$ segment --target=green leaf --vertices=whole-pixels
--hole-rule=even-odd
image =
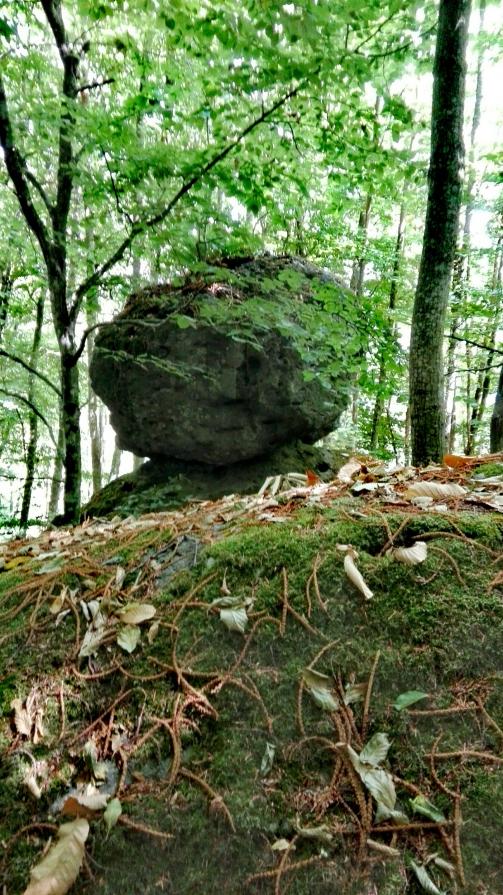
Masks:
[[[117,636],[117,643],[121,648],[130,653],[134,651],[140,639],[141,633],[140,628],[135,625],[127,625],[119,629]]]
[[[444,895],[431,878],[423,865],[418,865],[413,861],[411,860],[410,864],[422,888],[430,895]]]
[[[403,812],[398,809],[390,809],[378,801],[375,817],[375,822],[378,823],[391,819],[399,823],[407,823],[409,820],[408,816]]]
[[[337,711],[339,707],[339,702],[330,690],[331,678],[310,668],[305,668],[302,672],[302,678],[306,687],[309,691],[316,703],[325,711]]]
[[[352,763],[360,778],[375,800],[389,810],[393,811],[396,803],[396,793],[393,781],[391,776],[388,772],[381,768],[373,767],[368,764],[361,761],[360,757],[350,745],[346,744],[342,744],[341,748],[345,749]]]
[[[321,841],[326,844],[330,844],[333,839],[333,835],[328,826],[326,825],[321,825],[317,827],[302,827],[297,819],[294,825],[296,832],[303,838]]]
[[[260,772],[261,776],[266,776],[271,770],[273,765],[275,754],[276,748],[274,744],[267,742],[264,753],[262,759],[260,768]]]
[[[383,769],[379,768],[366,769],[363,765],[358,773],[364,784],[376,801],[393,812],[396,802],[396,793],[393,781],[391,775]]]
[[[122,806],[120,801],[118,798],[114,798],[109,802],[103,815],[103,819],[107,828],[107,836],[113,827],[117,824],[118,820],[122,813]]]
[[[361,761],[376,767],[384,761],[391,745],[390,741],[385,733],[376,733],[365,745],[359,757]]]
[[[436,822],[442,822],[446,820],[446,816],[427,799],[422,795],[418,795],[412,800],[409,801],[414,812],[425,816]]]
[[[410,690],[403,693],[398,696],[393,706],[397,711],[401,711],[411,705],[429,696],[429,694],[421,691]]]
[[[8,23],[6,19],[0,17],[0,35],[8,39],[14,34],[14,28]]]
[[[344,705],[350,705],[359,701],[363,700],[367,687],[367,681],[362,683],[358,683],[346,684],[344,692]]]

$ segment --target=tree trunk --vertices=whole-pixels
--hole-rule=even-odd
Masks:
[[[487,353],[482,360],[482,367],[479,373],[468,424],[466,451],[467,456],[475,453],[477,436],[481,426],[491,383],[492,369],[496,347],[496,342],[501,316],[501,298],[503,263],[503,246],[501,235],[496,243],[491,281],[489,286],[492,302],[492,318],[487,328],[485,339],[487,346]]]
[[[100,403],[98,397],[92,389],[89,376],[88,377],[88,415],[91,455],[91,460],[92,482],[93,492],[100,490],[102,486],[103,471],[102,470],[102,420]],[[88,369],[90,364],[94,345],[94,332],[88,338],[87,345]],[[88,315],[88,326],[92,325],[89,321],[92,318]]]
[[[57,450],[54,463],[48,507],[48,519],[51,520],[56,516],[58,512],[61,487],[63,480],[64,439],[64,430],[62,422],[61,411],[58,433]]]
[[[490,426],[490,453],[496,453],[503,452],[503,364],[500,370],[497,391]]]
[[[421,465],[441,461],[444,450],[445,425],[444,398],[443,337],[458,227],[461,196],[461,167],[463,156],[463,119],[466,64],[465,58],[471,0],[441,0],[440,5],[434,71],[428,199],[422,252],[412,320],[410,355],[410,391],[412,458],[414,464]]]
[[[80,512],[81,468],[81,444],[80,421],[79,388],[79,375],[73,351],[66,352],[63,347],[61,351],[61,387],[62,397],[61,408],[65,441],[64,464],[65,471],[64,494],[64,521],[70,524],[78,520]]]
[[[116,444],[113,455],[109,474],[108,478],[108,482],[112,481],[118,477],[120,469],[121,457],[122,450]]]
[[[12,296],[13,280],[10,267],[8,264],[1,273],[0,280],[0,341],[2,340],[4,327],[6,323],[10,301]]]
[[[38,415],[30,409],[29,418],[29,434],[26,455],[26,475],[24,484],[21,510],[20,515],[20,530],[25,530],[28,525],[31,501],[37,458],[38,426]],[[37,370],[37,365],[42,332],[45,296],[41,290],[36,307],[36,323],[29,363],[33,370]],[[30,373],[28,384],[28,400],[32,405],[35,399],[36,383],[36,377],[35,373]]]
[[[382,349],[378,377],[377,394],[374,407],[371,428],[369,448],[371,452],[377,448],[379,424],[384,411],[385,403],[386,365],[385,349]],[[401,260],[404,232],[405,208],[402,203],[400,210],[398,227],[394,253],[388,307],[391,313],[396,307],[397,286]],[[387,347],[396,336],[396,327],[391,325],[386,339]]]
[[[454,264],[452,288],[452,316],[447,354],[445,385],[445,404],[449,407],[449,397],[453,402],[452,385],[455,369],[455,360],[457,341],[455,337],[461,323],[465,322],[462,311],[463,304],[467,293],[470,275],[471,221],[475,200],[474,189],[476,173],[474,163],[477,132],[480,124],[482,99],[484,44],[481,43],[478,55],[476,80],[475,99],[471,127],[467,167],[466,198],[463,232],[461,245],[455,258]],[[478,35],[482,34],[484,26],[485,10],[485,0],[480,0],[479,7],[479,22]],[[454,440],[448,431],[447,437],[449,444]]]

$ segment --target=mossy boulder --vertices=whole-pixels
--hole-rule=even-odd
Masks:
[[[111,411],[111,421],[117,433],[119,446],[140,456],[178,460],[222,466],[268,454],[277,447],[297,439],[312,443],[333,429],[348,401],[351,379],[360,345],[351,324],[354,297],[336,278],[301,259],[264,257],[256,259],[234,259],[212,266],[178,284],[151,288],[132,296],[123,312],[97,335],[90,371],[92,386]]]
[[[83,509],[82,514],[84,518],[111,515],[128,516],[176,508],[194,500],[214,500],[233,493],[248,494],[257,492],[269,476],[284,475],[291,473],[304,473],[310,469],[322,478],[330,476],[336,464],[341,465],[341,454],[331,449],[294,442],[277,449],[265,457],[224,466],[211,467],[207,464],[158,459],[145,462],[135,471],[112,481],[93,495]]]

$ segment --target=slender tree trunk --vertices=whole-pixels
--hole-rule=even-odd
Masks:
[[[8,264],[1,273],[0,280],[0,343],[3,337],[3,331],[6,323],[10,302],[12,296],[13,280],[10,266]]]
[[[484,47],[482,42],[478,54],[476,79],[475,100],[471,127],[467,166],[466,199],[462,240],[461,245],[454,261],[452,291],[452,317],[447,352],[445,386],[445,401],[447,407],[452,386],[452,382],[455,370],[455,360],[457,341],[455,337],[463,320],[462,308],[467,292],[470,274],[471,222],[475,199],[474,190],[476,173],[474,164],[477,132],[480,124],[482,100]],[[479,22],[478,35],[482,34],[484,26],[485,10],[485,0],[479,0]],[[448,442],[452,441],[448,433]]]
[[[62,422],[61,412],[58,432],[57,451],[55,456],[50,491],[48,509],[48,520],[53,519],[58,513],[61,488],[63,481],[64,440],[64,430]]]
[[[65,439],[65,453],[64,466],[65,470],[64,505],[64,520],[69,523],[77,521],[80,513],[81,459],[80,407],[79,400],[79,375],[73,352],[61,351],[61,358],[62,373],[61,378],[62,404],[62,414]]]
[[[89,376],[88,378],[88,414],[89,430],[91,453],[91,460],[92,482],[93,492],[100,490],[102,486],[103,471],[102,470],[102,422],[101,409],[98,397],[91,387]],[[94,345],[94,332],[88,338],[87,345],[88,369],[90,364]],[[94,325],[89,321],[96,318],[94,314],[87,314],[88,326]]]
[[[385,405],[386,363],[385,349],[382,349],[378,377],[377,394],[373,412],[369,448],[371,452],[377,448],[378,439],[379,423],[383,414]],[[405,208],[403,203],[400,207],[399,220],[394,252],[388,307],[391,315],[396,306],[397,289],[403,244],[404,232]],[[390,343],[396,338],[396,327],[390,324],[389,332],[386,342],[386,347],[390,347]]]
[[[101,406],[98,397],[92,388],[89,375],[87,375],[87,407],[91,454],[91,468],[93,493],[99,490],[102,486],[102,425]],[[87,340],[86,347],[88,370],[90,368],[95,339],[95,333],[92,329],[98,321],[97,308],[97,289],[93,289],[87,295],[85,301],[86,324],[90,331]],[[93,270],[93,245],[94,241],[91,220],[85,211],[85,224],[87,263],[87,275],[91,274]]]
[[[28,524],[34,479],[37,461],[38,421],[37,414],[30,410],[28,421],[29,432],[26,456],[26,471],[20,516],[20,529],[25,530]],[[37,300],[36,309],[36,322],[29,362],[33,370],[37,369],[43,322],[45,296],[42,290]],[[30,373],[28,384],[28,399],[32,405],[35,399],[36,385],[36,377],[35,373]]]
[[[457,236],[461,195],[461,167],[463,156],[463,118],[466,63],[465,58],[471,0],[441,0],[440,5],[434,68],[431,147],[428,197],[422,254],[412,320],[410,355],[410,389],[412,458],[415,465],[441,461],[444,450],[445,427],[444,398],[443,335]]]
[[[368,194],[365,199],[359,214],[356,237],[357,249],[357,255],[353,264],[352,273],[350,283],[350,289],[358,296],[362,296],[366,262],[366,248],[372,201],[372,195]]]
[[[358,298],[363,294],[363,287],[366,263],[366,247],[372,200],[372,196],[368,194],[360,211],[358,220],[356,240],[357,244],[357,255],[354,260],[350,284],[350,288]],[[351,415],[353,424],[357,424],[358,414],[358,389],[357,380],[355,377],[352,395],[352,400]]]
[[[112,481],[118,477],[120,469],[121,457],[122,452],[120,448],[116,445],[114,449],[110,471],[108,477],[108,482]]]
[[[503,364],[499,374],[496,397],[491,419],[490,428],[490,449],[491,453],[503,452]]]
[[[451,392],[452,398],[451,396],[452,404],[449,416],[448,436],[447,445],[447,452],[451,455],[454,451],[455,441],[457,425],[456,420],[456,401],[457,379],[458,378],[454,377]]]
[[[410,419],[410,404],[409,404],[406,411],[404,427],[404,459],[407,466],[410,464],[411,446]]]

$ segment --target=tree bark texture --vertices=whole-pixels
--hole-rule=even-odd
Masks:
[[[463,159],[463,119],[466,66],[465,60],[470,8],[470,0],[441,0],[440,5],[434,68],[434,79],[431,126],[431,151],[428,181],[428,197],[422,253],[412,319],[410,355],[410,392],[412,459],[414,464],[421,465],[441,461],[444,450],[445,425],[444,398],[443,335],[457,237],[462,185],[461,170]]]

